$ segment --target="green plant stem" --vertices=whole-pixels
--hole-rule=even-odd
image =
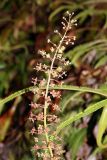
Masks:
[[[53,87],[53,89],[57,90],[61,89],[59,90],[64,90],[75,91],[79,91],[92,93],[101,95],[107,97],[107,88],[105,89],[97,89],[86,87],[73,86],[69,85],[63,85],[61,86],[57,85]],[[52,89],[52,87],[49,88]]]
[[[101,96],[107,97],[107,89],[103,90],[105,89],[101,90],[103,89],[97,89],[86,87],[82,87],[67,85],[63,85],[61,86],[57,85],[53,87],[49,87],[50,91],[52,89],[59,90],[63,90],[74,91],[78,91],[87,92],[100,95]],[[38,87],[36,86],[30,86],[30,87],[20,90],[16,92],[1,100],[0,101],[0,105],[2,105],[10,101],[15,98],[28,92],[30,92],[36,89]],[[43,88],[39,88],[42,89],[46,89],[46,87],[41,87]]]

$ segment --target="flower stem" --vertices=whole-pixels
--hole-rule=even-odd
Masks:
[[[67,27],[65,32],[61,40],[60,41],[58,46],[56,50],[53,58],[52,61],[49,72],[48,73],[48,79],[46,89],[45,97],[44,112],[44,124],[45,134],[46,140],[50,155],[51,159],[53,156],[53,154],[52,149],[49,144],[49,138],[48,134],[46,130],[47,126],[47,111],[48,105],[47,100],[49,89],[50,82],[51,78],[51,74],[53,70],[53,66],[56,58],[56,56],[62,44],[68,30],[68,27]]]

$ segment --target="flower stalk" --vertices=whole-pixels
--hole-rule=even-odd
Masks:
[[[57,54],[62,45],[63,41],[64,40],[68,30],[69,30],[69,22],[68,25],[64,34],[57,48],[52,61],[49,72],[48,76],[48,80],[46,90],[45,98],[44,113],[44,127],[46,130],[47,126],[47,112],[48,104],[46,100],[48,96],[49,91],[49,87],[51,78],[51,74],[53,69],[53,67],[56,57]],[[49,144],[49,139],[48,134],[49,133],[45,132],[46,139],[48,146],[51,158],[52,157],[53,157],[52,149],[51,148]]]
[[[62,57],[62,55],[66,47],[70,44],[74,44],[75,36],[70,37],[68,32],[72,29],[72,25],[76,25],[75,20],[72,20],[72,16],[73,15],[68,12],[67,13],[68,19],[65,17],[63,17],[63,23],[62,21],[63,29],[63,34],[61,34],[57,29],[53,32],[59,36],[60,40],[58,44],[54,44],[49,38],[47,42],[51,44],[50,50],[53,56],[50,55],[50,54],[43,50],[39,51],[39,54],[44,58],[48,59],[50,62],[50,67],[45,64],[39,63],[41,64],[37,64],[36,68],[35,68],[37,72],[45,72],[46,75],[47,73],[47,79],[39,80],[37,78],[33,78],[32,81],[34,85],[38,85],[38,89],[33,92],[36,93],[42,98],[44,102],[42,104],[38,103],[31,103],[32,110],[33,109],[37,109],[41,112],[37,115],[31,111],[29,119],[34,123],[35,123],[35,121],[39,120],[39,125],[37,129],[33,128],[31,131],[31,134],[34,135],[34,139],[36,143],[33,149],[36,151],[36,155],[44,160],[60,160],[64,151],[62,150],[62,146],[59,145],[60,138],[55,135],[55,131],[54,127],[59,120],[56,115],[50,112],[56,112],[60,111],[59,106],[52,100],[59,97],[60,99],[61,93],[52,89],[50,92],[50,87],[52,87],[56,85],[57,84],[63,84],[59,80],[60,77],[64,77],[62,76],[67,74],[64,70],[64,66],[66,66],[70,64],[69,60],[66,60],[66,59]],[[57,66],[56,63],[58,61],[63,64],[61,66]],[[44,87],[46,88],[43,92],[42,89],[40,89]],[[40,139],[37,138],[37,134],[39,135]],[[41,143],[38,142],[41,141]],[[39,81],[39,86],[38,84]],[[50,109],[51,106],[51,111]]]

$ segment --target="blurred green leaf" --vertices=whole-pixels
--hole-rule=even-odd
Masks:
[[[21,97],[17,97],[19,98],[15,98],[17,99],[15,100],[13,106],[7,111],[9,112],[7,112],[0,117],[0,141],[3,141],[6,135],[11,123],[11,121],[13,117],[15,111],[18,104],[21,100]]]
[[[103,107],[105,107],[105,106],[107,103],[107,99],[103,100],[92,105],[88,107],[83,111],[79,113],[78,113],[72,117],[69,118],[60,124],[59,125],[57,128],[56,133],[58,133],[67,126],[74,122],[75,121],[88,115],[94,112]]]
[[[72,50],[71,50],[66,53],[66,58],[67,56],[70,60],[72,64],[77,65],[77,62],[79,58],[85,55],[91,51],[96,49],[97,50],[102,49],[103,50],[106,45],[107,48],[107,42],[106,44],[107,40],[106,39],[102,39],[100,40],[96,40],[92,42],[87,42],[89,43],[79,45]]]
[[[99,146],[101,148],[107,148],[107,144],[103,144],[102,140],[103,138],[104,133],[107,127],[107,103],[106,103],[100,118],[98,126],[97,140],[98,147]]]
[[[82,92],[78,92],[74,93],[68,92],[70,93],[67,93],[63,96],[61,101],[60,104],[62,112],[64,112],[65,109],[69,103],[69,102],[74,101],[76,100],[74,99],[81,95],[81,93],[84,93]],[[80,99],[82,98],[78,99],[78,102],[80,102]]]
[[[83,128],[75,130],[74,131],[70,137],[68,137],[69,139],[69,146],[71,151],[72,159],[73,160],[75,160],[76,156],[77,153],[79,149],[82,145],[86,136],[87,130],[86,128]]]
[[[96,63],[95,68],[97,68],[105,64],[106,64],[107,60],[107,55],[105,55],[101,58],[100,58],[98,62]]]

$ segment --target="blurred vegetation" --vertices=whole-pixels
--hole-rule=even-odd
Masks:
[[[19,90],[31,85],[31,78],[35,75],[33,68],[36,62],[40,60],[37,54],[37,49],[44,49],[48,51],[49,47],[46,41],[52,34],[55,28],[61,29],[60,23],[62,15],[68,10],[75,13],[74,18],[78,20],[78,25],[70,35],[76,34],[77,38],[74,46],[70,46],[66,49],[65,56],[70,60],[72,64],[66,76],[63,80],[69,85],[82,86],[107,89],[107,0],[89,0],[85,1],[81,0],[53,0],[2,0],[0,3],[0,95],[1,99]],[[30,109],[29,105],[34,96],[29,92],[12,100],[12,101],[0,106],[0,160],[33,160],[33,155],[31,150],[32,142],[29,133],[31,126],[27,121]],[[64,156],[66,160],[74,160],[80,157],[81,160],[106,160],[107,156],[106,149],[104,150],[98,147],[96,143],[96,138],[98,130],[98,122],[100,118],[100,124],[102,120],[100,117],[103,109],[100,109],[89,116],[78,120],[64,130],[62,134],[64,138],[64,146],[65,152]],[[72,91],[63,91],[62,101],[60,103],[63,111],[61,115],[62,120],[83,110],[88,106],[105,99],[103,96],[87,93]],[[102,133],[106,134],[106,127]],[[55,41],[57,41],[56,37],[53,37]],[[106,142],[106,136],[104,141]]]

